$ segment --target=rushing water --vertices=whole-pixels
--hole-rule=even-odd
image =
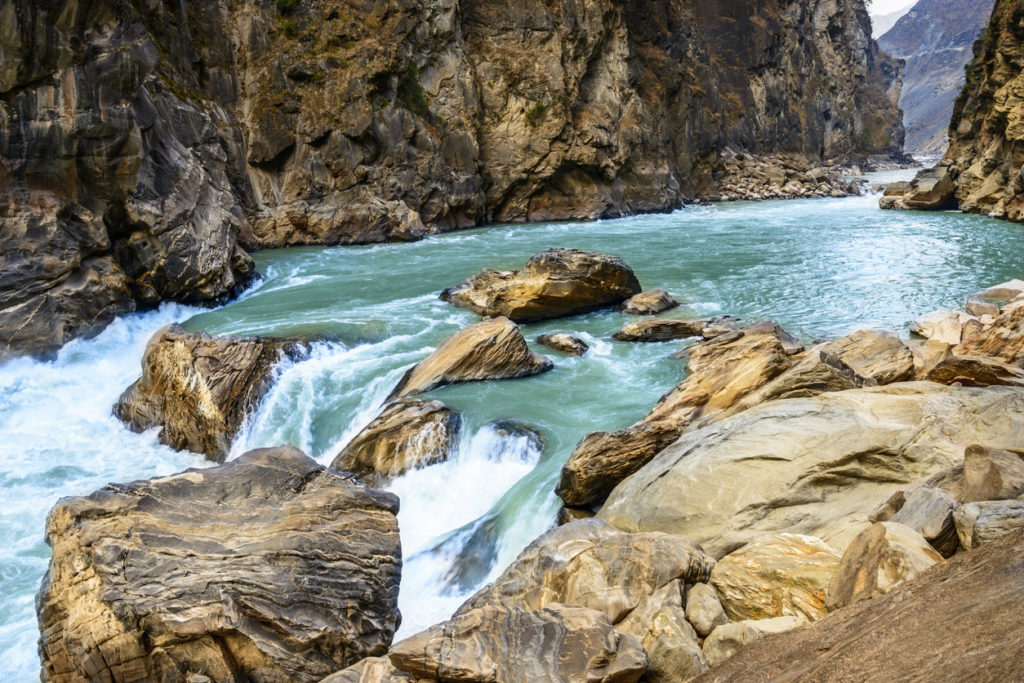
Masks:
[[[136,376],[146,339],[160,326],[176,320],[210,333],[296,335],[320,338],[306,359],[281,363],[275,385],[234,444],[233,455],[256,446],[294,444],[325,464],[372,418],[404,370],[476,317],[437,300],[438,292],[485,267],[514,268],[546,247],[576,247],[620,255],[634,268],[644,288],[661,287],[691,304],[664,316],[732,314],[751,322],[769,317],[806,339],[839,335],[867,326],[903,329],[912,317],[940,306],[959,306],[965,294],[1024,273],[1024,233],[1020,226],[958,213],[879,212],[876,197],[859,198],[730,204],[610,221],[492,227],[440,236],[417,243],[341,248],[301,248],[255,254],[264,280],[239,300],[211,312],[175,306],[119,320],[96,339],[70,343],[53,362],[18,359],[0,367],[0,680],[33,680],[38,674],[33,598],[49,558],[43,535],[45,515],[59,496],[89,493],[110,481],[127,481],[204,465],[203,459],[159,446],[154,433],[132,434],[110,415],[110,405]],[[401,476],[391,487],[401,498],[400,524],[405,558],[400,601],[404,635],[442,619],[553,521],[558,505],[552,491],[560,466],[578,439],[590,430],[619,428],[643,416],[660,396],[684,376],[681,362],[667,358],[681,343],[635,344],[614,342],[609,338],[628,318],[612,311],[523,326],[529,341],[544,332],[570,332],[585,339],[593,350],[581,359],[547,351],[557,364],[553,372],[522,380],[472,383],[430,392],[464,414],[463,440],[450,461]],[[547,439],[542,448],[527,436],[496,432],[492,423],[509,418],[533,427]]]

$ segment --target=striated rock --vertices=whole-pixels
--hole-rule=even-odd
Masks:
[[[946,343],[934,340],[926,340],[912,339],[906,342],[914,357],[914,379],[921,380],[925,378],[938,363],[946,359],[950,352],[951,345]]]
[[[715,629],[704,643],[704,651],[709,665],[713,667],[731,657],[744,648],[763,639],[768,636],[797,629],[807,624],[806,618],[792,616],[786,616],[768,619],[750,620],[727,624]]]
[[[553,363],[545,357],[530,351],[517,325],[506,318],[500,317],[479,322],[452,335],[428,357],[408,370],[388,397],[388,401],[421,393],[449,384],[481,380],[519,378],[538,374],[552,369]]]
[[[818,538],[796,534],[782,533],[763,538],[727,555],[718,562],[711,574],[710,584],[715,588],[728,617],[734,621],[766,619],[783,616],[796,616],[812,621],[825,615],[826,592],[833,575],[839,566],[840,554]]]
[[[601,519],[583,519],[552,529],[529,545],[500,577],[473,596],[459,609],[458,614],[487,605],[498,605],[537,610],[555,602],[595,609],[605,614],[616,625],[650,595],[667,584],[678,579],[687,582],[706,581],[715,562],[687,538],[664,534],[631,534],[619,531]]]
[[[432,627],[393,646],[388,657],[397,669],[418,678],[452,682],[465,681],[504,683],[531,681],[557,683],[561,681],[592,681],[596,683],[637,683],[646,671],[647,659],[642,647],[635,637],[615,630],[601,612],[589,609],[553,604],[541,610],[529,610],[513,607],[486,606],[460,613],[448,621]]]
[[[332,462],[331,467],[356,474],[372,486],[380,486],[409,470],[445,461],[458,445],[461,423],[461,416],[438,401],[425,401],[405,399],[390,404],[345,446]]]
[[[632,270],[618,257],[572,249],[550,249],[531,258],[521,271],[496,271],[488,269],[441,293],[441,299],[484,316],[504,316],[516,322],[529,322],[583,313],[618,304],[640,291],[640,286]]]
[[[1011,306],[989,326],[964,337],[963,342],[953,349],[954,353],[961,356],[985,356],[1020,367],[1024,367],[1024,306]]]
[[[321,680],[320,683],[416,683],[416,679],[409,675],[396,669],[387,656],[381,657],[369,657],[348,668],[333,674]]]
[[[1019,453],[974,444],[965,449],[963,463],[963,484],[960,501],[965,502],[1010,499],[1024,494],[1024,460]]]
[[[960,554],[907,581],[888,594],[847,607],[805,627],[755,643],[693,680],[697,683],[716,681],[784,680],[886,681],[897,680],[931,680],[940,669],[942,678],[950,680],[1013,680],[1019,673],[1024,633],[1019,627],[1020,612],[1024,607],[1024,586],[1019,579],[1024,570],[1024,535],[1016,533],[971,552]],[[717,628],[714,635],[732,626]]]
[[[582,340],[567,334],[545,334],[537,337],[536,342],[540,344],[561,352],[578,356],[582,356],[589,350],[589,346]]]
[[[588,509],[565,506],[563,505],[559,510],[556,521],[557,525],[562,526],[581,519],[586,519],[594,517],[595,513]]]
[[[1024,386],[1024,369],[986,356],[961,356],[948,352],[923,375],[925,380],[946,384],[958,383],[967,386],[995,386],[999,385],[1016,386]]]
[[[959,544],[953,517],[954,512],[960,507],[956,500],[944,490],[926,485],[917,485],[903,493],[903,499],[894,514],[874,513],[868,517],[873,522],[890,521],[905,526],[918,533],[937,551],[944,557],[949,557],[954,553]]]
[[[991,542],[1024,528],[1024,501],[1020,500],[1005,501],[1000,500],[967,503],[954,513],[954,519],[958,536],[964,548],[970,550]]]
[[[950,174],[948,165],[940,165],[934,168],[924,169],[918,172],[905,193],[894,203],[880,202],[880,208],[892,208],[914,210],[934,210],[953,209],[957,208],[957,200],[955,194],[956,186]]]
[[[831,611],[890,592],[894,587],[942,561],[943,557],[932,547],[924,537],[909,527],[891,521],[876,523],[856,536],[846,550],[828,586],[826,607]]]
[[[962,336],[966,323],[974,318],[963,313],[949,309],[940,309],[919,318],[911,323],[910,330],[926,339],[953,345],[960,344]]]
[[[615,488],[598,515],[624,531],[661,531],[684,535],[700,543],[711,555],[719,557],[764,535],[784,531],[813,535],[844,548],[841,537],[857,528],[878,501],[914,482],[957,465],[966,446],[980,442],[997,448],[1018,444],[1024,427],[1024,390],[1010,387],[968,388],[921,382],[866,388],[766,404],[688,433]]]
[[[761,326],[721,336],[688,349],[690,376],[662,398],[645,419],[617,432],[593,432],[582,438],[563,467],[556,492],[566,504],[585,507],[599,504],[618,483],[638,470],[679,437],[689,425],[702,417],[730,407],[746,395],[767,383],[790,367],[791,362],[781,341],[773,329]]]
[[[660,318],[653,318],[628,323],[619,331],[614,334],[613,338],[620,341],[641,342],[661,342],[687,338],[701,336],[705,327],[709,324],[709,320],[676,320]]]
[[[87,497],[62,499],[49,515],[46,537],[54,552],[37,599],[43,680],[181,680],[186,673],[215,680],[316,681],[365,657],[384,654],[400,621],[397,603],[401,556],[395,496],[359,485],[290,448],[254,450],[224,465],[130,484],[113,484]]]
[[[283,342],[257,338],[213,337],[203,333],[189,333],[177,324],[160,329],[149,341],[142,359],[142,376],[126,389],[114,407],[114,414],[136,432],[160,426],[159,441],[176,449],[200,453],[217,462],[223,462],[229,450],[231,441],[248,415],[271,385],[273,367],[288,346]]]
[[[648,669],[644,679],[652,683],[669,683],[690,678],[707,669],[707,661],[697,641],[697,635],[687,619],[683,606],[682,593],[684,586],[679,579],[667,584],[647,598],[615,627],[638,638],[648,656]]]
[[[879,330],[861,330],[825,345],[824,350],[834,355],[859,376],[882,385],[914,379],[914,359],[911,351],[898,336],[891,332]]]
[[[695,583],[689,589],[686,596],[686,618],[701,637],[706,637],[719,626],[729,623],[716,590],[707,583]]]
[[[680,305],[672,296],[662,289],[653,289],[634,295],[624,302],[620,310],[623,314],[638,315],[655,315],[674,308]]]
[[[788,355],[795,355],[804,351],[806,346],[797,338],[789,333],[776,323],[769,321],[762,321],[743,328],[746,334],[750,335],[761,334],[768,334],[776,337]]]

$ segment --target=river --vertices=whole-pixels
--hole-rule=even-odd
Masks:
[[[173,305],[118,320],[95,339],[72,341],[50,362],[19,358],[0,367],[0,680],[38,680],[34,597],[50,556],[43,538],[45,515],[60,496],[86,494],[112,481],[129,481],[207,465],[202,458],[160,446],[154,432],[133,435],[110,414],[112,403],[137,376],[145,342],[157,328],[174,321],[215,334],[299,335],[319,338],[305,359],[281,363],[275,385],[234,444],[231,457],[254,447],[293,444],[325,464],[372,418],[405,369],[478,317],[439,301],[437,293],[485,267],[514,268],[548,247],[574,247],[619,255],[634,268],[644,288],[663,287],[688,305],[663,316],[736,315],[749,322],[771,318],[806,340],[838,336],[867,326],[905,330],[912,317],[942,306],[962,306],[964,295],[1024,273],[1024,232],[1019,225],[956,213],[882,212],[874,195],[851,198],[731,203],[609,221],[495,226],[433,237],[417,243],[266,251],[254,255],[263,279],[236,301],[213,311]],[[400,638],[444,618],[553,522],[559,505],[552,492],[560,467],[580,437],[592,430],[620,428],[644,416],[657,399],[684,376],[683,363],[669,358],[683,343],[635,344],[611,341],[611,335],[629,318],[612,310],[522,327],[528,341],[545,332],[568,332],[583,338],[593,349],[580,359],[535,347],[555,360],[555,371],[529,379],[463,384],[428,393],[463,413],[462,442],[452,460],[399,477],[390,488],[402,498],[399,519],[405,559],[400,604],[404,619]],[[509,419],[531,426],[546,438],[545,445],[494,431],[493,422]]]

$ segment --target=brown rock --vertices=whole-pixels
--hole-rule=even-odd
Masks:
[[[1010,307],[989,326],[966,337],[953,350],[958,356],[987,356],[1020,367],[1024,367],[1024,306]]]
[[[999,385],[1016,386],[1024,386],[1024,369],[1017,366],[1008,364],[987,356],[956,355],[952,353],[947,353],[923,376],[926,380],[946,384],[958,383],[967,386],[995,386]]]
[[[953,209],[957,208],[957,202],[955,194],[956,186],[950,175],[948,166],[939,165],[939,167],[924,169],[918,172],[907,191],[903,194],[898,207],[913,210],[934,210]]]
[[[914,379],[923,380],[939,362],[943,361],[950,354],[951,345],[943,342],[932,340],[911,339],[907,343],[914,357]]]
[[[586,519],[594,517],[595,513],[588,509],[565,506],[563,505],[559,510],[556,523],[560,526],[582,519]]]
[[[486,606],[461,613],[449,620],[411,637],[393,646],[389,655],[392,664],[399,670],[419,678],[456,682],[465,681],[498,683],[584,681],[596,683],[636,683],[646,671],[647,659],[643,648],[634,636],[617,631],[600,612],[584,608],[553,604],[541,610],[529,610],[512,607]]]
[[[640,292],[640,286],[632,270],[620,258],[599,253],[568,249],[550,249],[530,259],[521,271],[503,271],[485,270],[441,294],[443,300],[485,316],[505,316],[516,322],[528,322],[579,314],[618,304]]]
[[[873,525],[858,535],[847,548],[829,584],[826,605],[828,610],[832,611],[888,592],[901,583],[943,560],[942,555],[935,551],[925,538],[909,527],[893,522],[880,522]]]
[[[894,333],[878,330],[861,330],[825,345],[825,351],[832,353],[848,366],[859,376],[873,381],[879,385],[911,380],[914,376],[914,360],[912,352]]]
[[[660,289],[653,289],[635,295],[628,299],[621,307],[621,313],[635,315],[654,315],[680,306],[679,302],[665,291]]]
[[[160,441],[178,450],[188,450],[206,455],[211,460],[222,462],[228,453],[231,441],[250,412],[270,387],[273,367],[287,346],[283,342],[256,338],[212,337],[203,333],[188,333],[178,324],[160,329],[149,341],[142,359],[142,376],[123,393],[114,407],[114,414],[136,432],[160,426]]]
[[[723,625],[715,629],[706,640],[703,649],[709,665],[714,666],[734,655],[744,648],[763,639],[768,636],[793,630],[804,626],[809,622],[803,617],[786,616],[768,619],[748,620]]]
[[[726,613],[732,621],[767,619],[783,616],[797,616],[812,621],[825,615],[826,592],[830,581],[839,564],[840,556],[836,551],[818,538],[794,534],[782,533],[760,539],[722,558],[711,573],[710,583],[716,590]]]
[[[445,461],[457,446],[461,427],[461,417],[439,401],[423,401],[412,399],[404,399],[390,404],[344,447],[331,464],[333,468],[354,473],[372,486],[380,486],[409,470]]]
[[[950,309],[940,309],[920,317],[911,323],[910,330],[926,339],[953,345],[957,345],[961,343],[963,332],[966,324],[975,318],[964,313]],[[970,352],[964,351],[964,355],[971,355]]]
[[[970,550],[991,542],[1024,528],[1024,501],[1018,499],[1009,501],[998,500],[967,503],[954,513],[957,534],[964,548]]]
[[[860,681],[933,680],[939,670],[943,679],[1001,681],[1017,679],[1020,669],[1020,653],[1024,648],[1024,631],[1018,626],[1024,605],[1024,584],[1019,580],[1024,571],[1024,535],[1016,533],[971,552],[963,553],[900,585],[888,594],[841,609],[808,626],[755,643],[694,679],[694,683],[761,680]]]
[[[480,380],[520,378],[541,373],[552,369],[553,363],[544,356],[531,352],[517,325],[506,318],[500,317],[480,322],[452,335],[433,353],[408,371],[388,397],[388,401],[425,392],[449,384]]]
[[[538,336],[536,340],[537,343],[561,352],[578,356],[582,356],[589,350],[589,346],[582,340],[567,334],[562,334],[547,334]]]
[[[659,318],[651,318],[628,323],[619,331],[614,334],[613,338],[620,341],[643,342],[661,342],[693,337],[701,336],[704,329],[708,324],[709,320],[678,320]]]
[[[54,552],[37,600],[43,680],[181,680],[184,672],[214,680],[315,681],[364,657],[384,654],[400,621],[397,602],[401,558],[396,497],[352,482],[291,448],[254,450],[224,465],[131,484],[113,484],[87,497],[62,499],[49,515],[46,537]]]
[[[963,485],[961,502],[967,502],[1009,499],[1024,494],[1024,461],[1018,453],[974,444],[965,449],[963,465]]]

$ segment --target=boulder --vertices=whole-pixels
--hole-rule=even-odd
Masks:
[[[823,350],[835,356],[859,376],[882,385],[914,379],[914,358],[912,352],[898,336],[891,332],[879,330],[861,330],[825,345]]]
[[[616,625],[617,629],[637,636],[648,656],[648,669],[644,680],[650,683],[672,683],[692,677],[707,669],[706,659],[697,641],[697,634],[687,620],[682,598],[683,586],[681,580],[674,580],[648,597],[624,619]]]
[[[716,590],[710,585],[705,583],[695,583],[689,588],[686,598],[686,618],[701,637],[706,637],[719,626],[729,623],[729,619],[726,615]]]
[[[457,615],[489,604],[538,610],[554,602],[595,609],[605,614],[613,624],[617,624],[654,592],[677,579],[690,583],[707,580],[715,562],[687,538],[660,533],[629,534],[618,530],[600,519],[582,519],[550,530],[529,545],[497,579],[474,595],[458,610]]]
[[[808,624],[805,618],[792,616],[786,616],[767,619],[742,621],[721,626],[711,633],[705,641],[703,649],[709,665],[713,667],[732,656],[742,649],[761,640],[767,636],[794,630]]]
[[[655,315],[680,306],[679,302],[662,289],[653,289],[635,295],[625,301],[620,310],[623,314],[638,315]]]
[[[968,296],[966,303],[966,313],[977,316],[988,315],[996,317],[1000,314],[1000,308],[1024,294],[1024,280],[1014,279],[986,289]]]
[[[224,465],[128,484],[113,484],[86,497],[61,499],[49,515],[45,535],[54,552],[37,599],[43,679],[49,681],[108,680],[181,680],[184,672],[217,680],[316,681],[365,657],[384,654],[400,621],[397,603],[401,562],[396,496],[365,487],[317,463],[292,447],[251,451]]]
[[[1006,311],[996,318],[991,325],[964,337],[962,343],[954,348],[954,353],[961,356],[987,356],[1020,367],[1024,367],[1024,306],[1009,306]]]
[[[900,207],[911,210],[940,210],[957,208],[957,202],[955,194],[956,185],[950,175],[948,166],[941,165],[936,167],[924,169],[918,172],[907,191],[901,196]]]
[[[450,336],[431,355],[408,370],[389,396],[388,401],[421,393],[449,384],[481,380],[518,378],[535,375],[553,369],[550,359],[530,351],[517,325],[507,318],[499,317],[472,325]]]
[[[790,367],[791,362],[783,344],[773,330],[749,332],[745,329],[704,342],[688,350],[690,376],[662,398],[649,415],[642,421],[613,433],[599,431],[588,434],[579,442],[563,467],[556,492],[566,504],[585,507],[601,503],[618,483],[638,470],[679,437],[691,423],[706,415],[728,408],[751,392],[767,383]]]
[[[961,502],[1011,499],[1024,494],[1024,461],[1018,453],[974,444],[965,449],[963,464],[963,483]]]
[[[711,555],[719,557],[766,534],[786,531],[816,536],[843,548],[845,543],[832,538],[855,532],[876,503],[909,484],[960,464],[965,446],[980,443],[999,448],[1019,443],[1024,425],[1024,389],[1005,387],[969,388],[918,382],[860,389],[765,404],[686,434],[614,489],[598,515],[624,531],[661,531],[684,535],[700,543]]]
[[[394,645],[388,655],[395,668],[417,678],[451,682],[534,683],[560,683],[564,681],[584,681],[596,683],[637,683],[647,670],[647,659],[643,648],[635,637],[616,630],[602,613],[590,609],[553,604],[541,610],[529,610],[515,607],[487,606],[467,611]]]
[[[938,552],[944,557],[949,557],[955,552],[959,544],[953,517],[954,512],[960,508],[959,503],[948,493],[942,489],[923,485],[917,485],[902,493],[903,499],[898,508],[893,514],[871,514],[868,519],[873,522],[891,521],[907,527],[918,533]]]
[[[758,680],[788,681],[891,681],[964,680],[1011,681],[1020,677],[1020,654],[1024,649],[1024,630],[1019,627],[1024,603],[1024,536],[1018,532],[968,553],[962,553],[909,580],[887,594],[843,608],[807,626],[753,644],[694,679],[693,683]],[[715,634],[731,626],[717,628]]]
[[[858,534],[847,548],[828,586],[826,606],[831,611],[887,593],[899,584],[942,561],[943,557],[933,548],[923,536],[907,526],[890,521],[876,523]]]
[[[345,446],[332,462],[331,467],[356,474],[371,486],[381,486],[409,470],[445,461],[457,447],[461,426],[461,416],[441,402],[403,399],[390,404]]]
[[[716,590],[727,615],[733,621],[766,619],[783,616],[797,616],[812,621],[825,615],[826,593],[831,579],[839,564],[840,554],[818,538],[796,534],[782,533],[765,537],[725,556],[716,565],[711,575],[710,583]]]
[[[172,448],[200,453],[217,462],[223,462],[230,448],[230,444],[246,418],[272,384],[272,369],[288,346],[285,342],[256,338],[212,337],[204,333],[190,333],[177,324],[160,329],[149,341],[142,359],[142,376],[126,389],[114,407],[114,414],[136,432],[160,426],[159,440]]]
[[[954,345],[961,344],[963,329],[968,322],[977,319],[964,313],[950,309],[939,309],[918,318],[910,324],[910,331],[927,339]]]
[[[967,503],[954,513],[954,517],[957,533],[964,548],[970,550],[1024,528],[1024,500],[995,500]]]
[[[913,379],[924,380],[934,367],[950,354],[951,345],[946,343],[934,340],[911,339],[906,342],[914,357],[914,374]]]
[[[795,355],[805,351],[805,346],[797,337],[793,336],[776,323],[769,321],[762,321],[743,328],[746,334],[752,335],[763,334],[768,334],[776,337],[782,345],[788,355]]]
[[[1024,386],[1024,369],[987,356],[956,355],[947,351],[923,376],[925,380],[946,384],[958,383],[967,386]]]
[[[567,334],[559,333],[554,334],[546,334],[538,336],[536,340],[537,343],[561,352],[578,356],[582,356],[589,350],[589,346],[582,340]]]
[[[704,328],[709,324],[709,320],[679,320],[660,318],[651,318],[627,323],[623,328],[614,334],[613,338],[620,341],[643,342],[661,342],[687,338],[701,336]]]
[[[521,271],[498,271],[486,269],[456,286],[441,292],[441,299],[484,316],[504,316],[516,322],[530,322],[584,313],[619,304],[642,290],[632,270],[619,257],[572,249],[550,249],[531,258]]]

